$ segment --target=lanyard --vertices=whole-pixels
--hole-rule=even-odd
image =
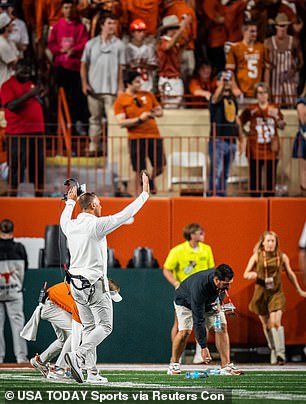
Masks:
[[[265,250],[263,250],[263,256],[265,272],[265,277],[268,278],[268,268],[266,254]],[[276,270],[272,276],[273,278],[276,275],[277,271],[280,266],[280,257],[278,252],[277,254],[277,266]]]
[[[220,311],[221,306],[224,307],[225,305],[224,301],[223,300],[222,298],[221,300],[219,296],[218,299],[218,311]],[[227,289],[223,290],[225,291],[226,296],[228,299],[229,304],[233,305],[232,301],[230,297]]]
[[[225,293],[227,297],[230,304],[233,304],[228,292],[226,288],[225,291]],[[223,301],[222,304],[224,305]]]

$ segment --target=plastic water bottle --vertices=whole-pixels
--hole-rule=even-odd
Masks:
[[[221,332],[222,329],[221,320],[220,314],[219,313],[215,315],[214,322],[214,331],[217,332]]]
[[[207,372],[205,371],[188,371],[185,373],[185,377],[188,379],[192,379],[207,378],[208,376]]]
[[[208,370],[206,371],[208,375],[209,376],[216,375],[220,375],[220,369],[218,368],[214,368],[210,369],[206,369]]]

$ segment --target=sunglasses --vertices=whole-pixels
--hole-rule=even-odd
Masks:
[[[135,97],[134,96],[134,101],[137,107],[140,108],[143,106],[142,102],[139,98]]]
[[[200,230],[195,232],[192,234],[203,235],[204,235],[204,231],[202,230]]]

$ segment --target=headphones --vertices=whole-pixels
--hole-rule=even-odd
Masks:
[[[76,187],[77,189],[77,196],[79,196],[86,192],[86,184],[82,184],[80,185],[76,179],[72,178],[65,180],[64,185],[65,186],[67,187],[67,192],[65,193],[64,194],[62,199],[66,201],[67,201],[68,192],[72,187]]]

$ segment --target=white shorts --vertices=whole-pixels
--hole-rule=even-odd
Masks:
[[[192,330],[193,328],[193,324],[192,311],[186,307],[185,306],[181,306],[174,303],[174,305],[178,321],[178,329],[179,331],[186,330]],[[214,318],[216,313],[213,311],[209,312],[206,312],[205,315],[204,321],[205,327],[209,330],[213,330],[214,328]],[[227,325],[226,317],[223,311],[220,312],[221,324]]]

